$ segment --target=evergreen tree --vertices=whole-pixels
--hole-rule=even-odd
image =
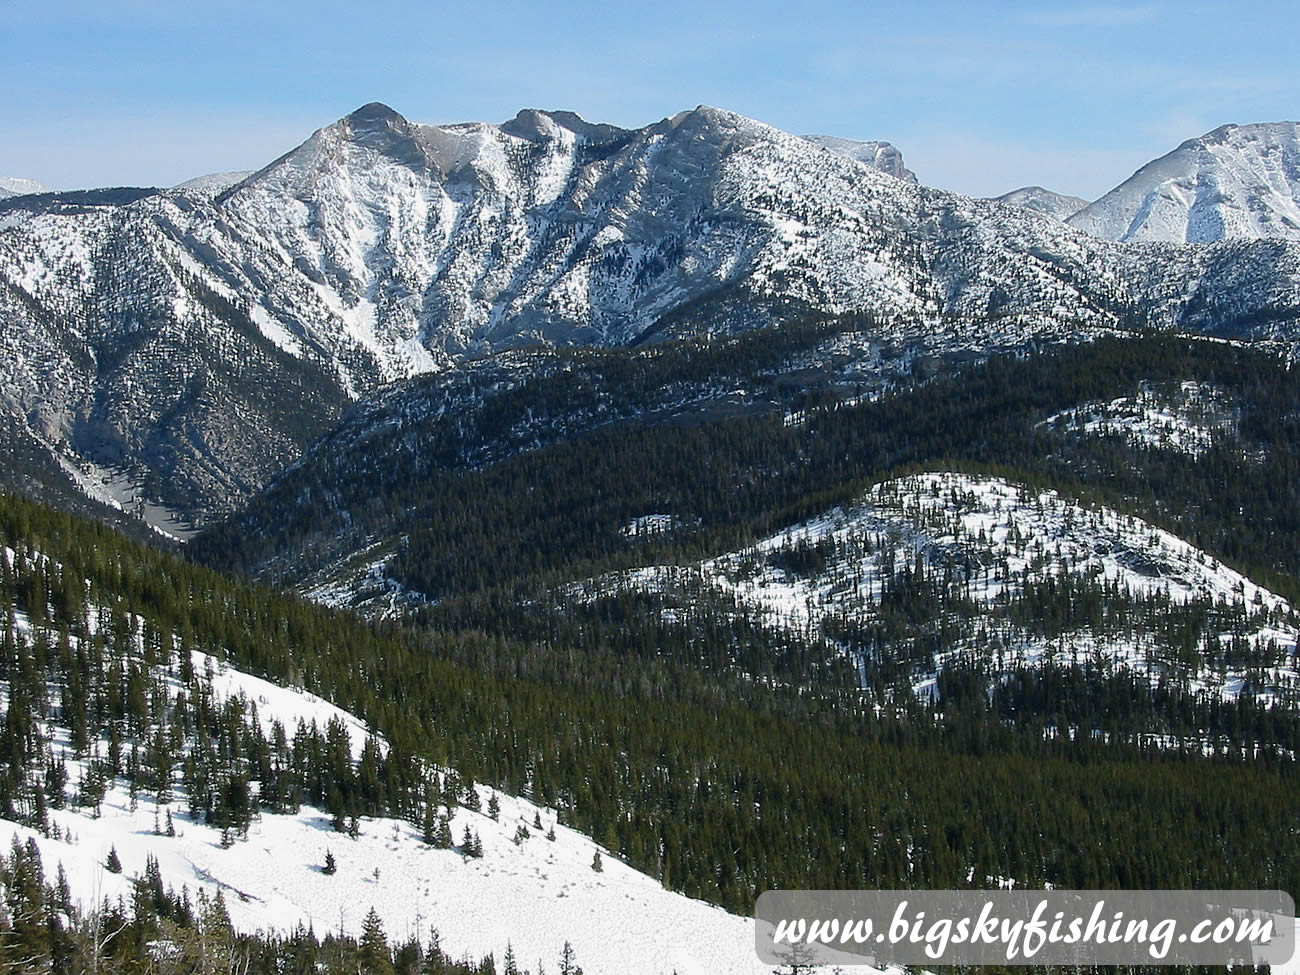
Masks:
[[[582,968],[577,964],[576,960],[575,953],[570,943],[567,939],[563,944],[562,952],[559,963],[559,971],[560,975],[582,975]]]
[[[364,921],[358,951],[359,970],[367,975],[393,975],[392,957],[380,918],[372,905]]]

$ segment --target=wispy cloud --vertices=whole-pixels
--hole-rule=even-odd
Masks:
[[[1019,18],[1022,22],[1046,26],[1104,27],[1127,26],[1151,22],[1159,18],[1160,6],[1151,4],[1119,6],[1084,6],[1049,9],[1037,9],[1024,12]]]

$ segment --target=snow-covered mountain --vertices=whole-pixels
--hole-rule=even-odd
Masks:
[[[883,141],[858,141],[823,135],[808,135],[803,137],[808,141],[866,164],[881,171],[913,183],[919,182],[914,173],[905,166],[901,151],[890,143]]]
[[[1201,244],[1234,239],[1300,240],[1300,123],[1287,121],[1246,125],[1225,125],[1185,142],[1173,151],[1147,164],[1121,185],[1067,219],[1071,226],[1099,237],[1114,240]]]
[[[0,177],[0,199],[23,195],[49,192],[49,188],[33,179],[18,177]]]
[[[1035,211],[1063,221],[1088,205],[1088,201],[1081,198],[1058,193],[1039,186],[1029,186],[1014,190],[992,199],[994,201]]]
[[[988,347],[991,320],[1027,338],[1144,320],[1227,334],[1290,336],[1299,317],[1300,248],[1272,241],[1144,250],[1096,239],[1012,207],[918,186],[858,160],[863,144],[827,147],[706,105],[633,131],[586,122],[572,113],[526,110],[505,124],[420,125],[374,103],[316,132],[298,148],[218,194],[193,189],[97,191],[9,201],[0,213],[0,398],[17,427],[78,470],[107,469],[139,482],[148,501],[198,517],[231,510],[294,457],[352,401],[390,380],[450,368],[468,359],[533,344],[627,346],[653,339],[738,332],[788,318],[799,310],[864,311],[938,335],[977,354]],[[869,153],[877,166],[892,157],[878,146]]]

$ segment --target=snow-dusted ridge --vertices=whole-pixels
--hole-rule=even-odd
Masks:
[[[976,605],[995,606],[1006,596],[1023,590],[1027,582],[1071,571],[1141,595],[1167,596],[1174,604],[1202,598],[1217,606],[1242,606],[1250,619],[1243,627],[1223,625],[1213,634],[1220,647],[1242,638],[1269,662],[1251,672],[1229,665],[1174,669],[1152,635],[1136,631],[1121,639],[1081,629],[1050,640],[1032,636],[1014,626],[989,622],[980,653],[995,645],[1004,667],[1047,660],[1063,663],[1095,661],[1143,672],[1181,677],[1192,688],[1231,698],[1245,690],[1265,700],[1300,695],[1300,618],[1287,601],[1186,542],[1135,517],[1102,508],[1083,507],[1051,491],[1036,492],[998,478],[951,473],[931,473],[882,482],[861,499],[758,541],[754,546],[690,566],[649,566],[572,587],[574,592],[592,595],[624,589],[687,594],[701,586],[730,596],[771,625],[799,633],[816,632],[828,620],[838,616],[869,620],[880,600],[891,566],[906,567],[922,562],[939,574],[952,565]],[[819,546],[825,565],[812,573],[790,572],[782,555]],[[924,694],[933,686],[934,671],[917,672],[915,689]],[[951,648],[954,655],[976,650],[974,643]]]
[[[0,199],[16,196],[50,192],[49,187],[35,180],[21,177],[0,177]]]
[[[814,144],[846,156],[879,170],[909,182],[918,183],[916,175],[904,165],[902,152],[889,142],[879,141],[857,141],[823,135],[807,135],[802,137]]]
[[[1174,396],[1144,384],[1136,396],[1118,398],[1105,403],[1089,403],[1047,418],[1039,424],[1095,435],[1120,435],[1137,445],[1174,450],[1197,457],[1209,447],[1217,434],[1232,431],[1236,425],[1236,414],[1222,391],[1208,384],[1184,381]]]
[[[210,196],[215,196],[230,189],[253,174],[252,170],[242,171],[218,172],[195,177],[177,184],[173,189],[179,191]]]
[[[1039,186],[1030,186],[1017,189],[994,198],[994,202],[1002,203],[1045,214],[1058,220],[1065,221],[1071,216],[1088,205],[1088,201],[1081,198],[1057,193]]]

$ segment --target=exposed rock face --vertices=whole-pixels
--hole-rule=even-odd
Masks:
[[[864,310],[940,332],[975,355],[988,346],[991,320],[1033,333],[1108,327],[1139,312],[1147,321],[1246,336],[1290,336],[1297,319],[1298,246],[1284,241],[1232,241],[1206,248],[1143,248],[1103,241],[1012,207],[918,186],[888,148],[828,147],[706,105],[633,131],[586,122],[572,113],[526,110],[505,124],[420,125],[373,103],[328,126],[276,161],[221,191],[113,189],[18,198],[0,203],[0,401],[15,422],[67,463],[129,469],[151,497],[199,516],[228,511],[296,456],[356,398],[394,379],[451,368],[468,359],[535,344],[625,346],[663,337],[745,331],[807,308],[834,312]]]
[[[880,171],[916,184],[917,179],[914,173],[905,167],[901,151],[887,141],[856,141],[821,135],[804,136],[810,142],[866,164]]]

